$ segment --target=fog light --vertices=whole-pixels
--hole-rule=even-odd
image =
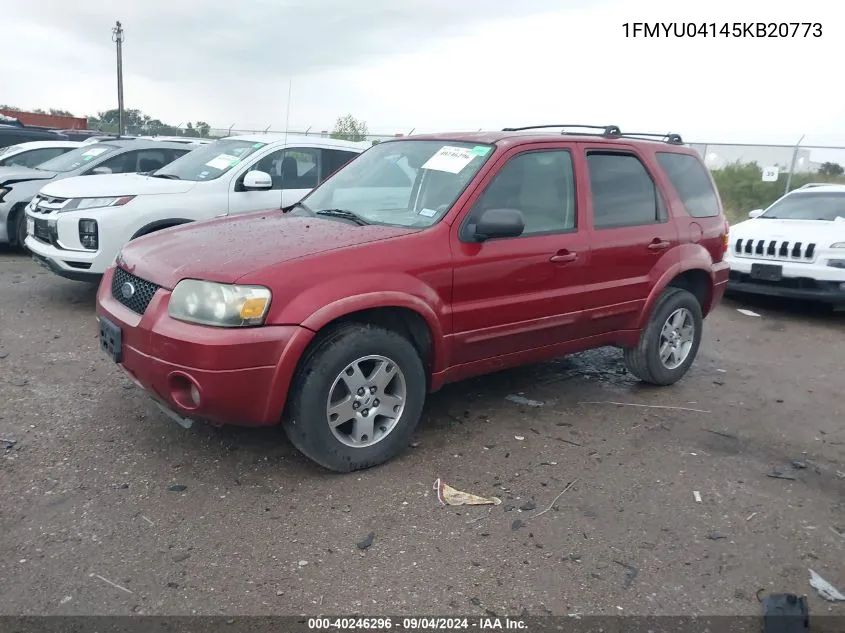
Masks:
[[[98,225],[96,220],[92,219],[79,219],[79,239],[83,248],[90,250],[98,250]]]
[[[190,396],[192,401],[194,405],[198,407],[200,403],[200,394],[198,389],[196,385],[191,384],[190,391]]]

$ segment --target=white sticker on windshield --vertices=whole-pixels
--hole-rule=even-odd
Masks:
[[[219,154],[217,157],[205,163],[206,166],[220,170],[227,169],[231,165],[239,161],[238,157],[227,154]]]
[[[435,210],[427,208],[423,208],[419,211],[419,215],[421,215],[427,217],[431,217],[435,216],[437,212]]]
[[[441,171],[457,174],[471,162],[477,156],[469,149],[460,147],[444,146],[427,161],[421,168],[425,169]]]
[[[82,156],[93,158],[107,151],[107,148],[91,148],[83,152]]]

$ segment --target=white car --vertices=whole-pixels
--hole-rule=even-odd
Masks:
[[[24,167],[31,168],[79,147],[82,143],[77,141],[31,141],[0,148],[0,167]]]
[[[58,275],[75,280],[96,281],[115,260],[123,246],[132,239],[173,226],[223,216],[290,206],[300,200],[321,181],[369,147],[370,143],[306,136],[251,135],[230,137],[200,147],[151,173],[70,178],[44,186],[27,208],[27,230],[26,245],[36,259]],[[38,223],[50,223],[48,230],[36,231]]]
[[[845,185],[820,185],[814,183],[788,193],[764,210],[756,210],[749,213],[749,219],[730,228],[730,244],[726,259],[731,269],[728,289],[734,291],[817,301],[845,307]]]

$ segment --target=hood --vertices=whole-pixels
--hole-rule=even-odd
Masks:
[[[180,279],[191,278],[232,283],[247,274],[270,266],[327,251],[386,239],[415,232],[415,229],[374,225],[358,226],[340,220],[311,217],[292,217],[283,214],[277,209],[185,225],[146,236],[132,241],[125,246],[118,260],[121,266],[133,274],[167,288],[173,288]]]
[[[834,242],[845,241],[845,220],[826,221],[812,220],[788,220],[755,218],[736,224],[730,228],[730,236],[732,241],[739,239],[772,240],[779,241],[800,242],[804,244],[814,243],[824,247]]]
[[[18,182],[34,180],[48,180],[56,177],[56,172],[44,171],[31,168],[19,167],[0,167],[0,186],[12,184]]]
[[[130,174],[115,174],[80,176],[65,178],[45,186],[42,191],[45,195],[62,198],[116,197],[120,196],[139,195],[179,194],[189,192],[198,183],[191,181],[183,181],[159,178],[132,173]]]

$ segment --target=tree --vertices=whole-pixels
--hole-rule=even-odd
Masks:
[[[837,163],[831,162],[826,162],[821,165],[818,173],[822,176],[842,176],[845,170],[842,166]]]
[[[331,138],[353,141],[362,141],[366,140],[368,130],[366,122],[358,120],[350,114],[337,119]]]

